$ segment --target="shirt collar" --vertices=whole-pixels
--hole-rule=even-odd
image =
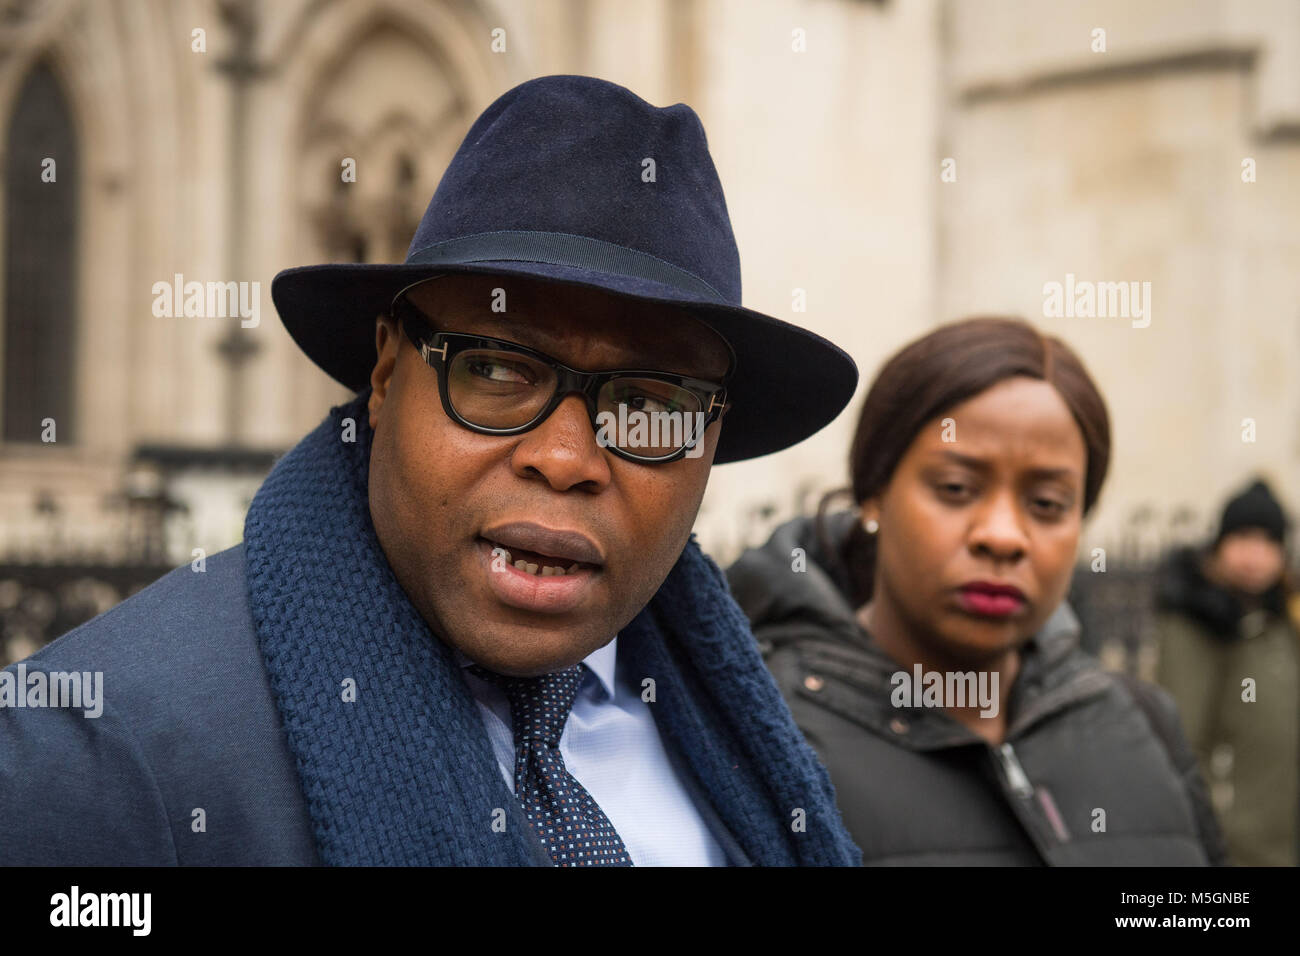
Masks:
[[[613,699],[615,692],[616,659],[618,639],[616,635],[610,642],[588,655],[583,661],[599,683],[608,699]],[[454,658],[462,669],[472,666],[475,662],[457,648],[453,648]]]
[[[599,681],[605,693],[606,699],[613,699],[615,692],[615,679],[617,644],[617,636],[607,644],[596,650],[583,661]]]

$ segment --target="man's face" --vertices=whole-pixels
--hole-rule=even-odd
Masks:
[[[1272,588],[1281,578],[1285,568],[1285,552],[1281,544],[1272,539],[1263,528],[1245,528],[1225,535],[1216,548],[1213,572],[1218,581],[1237,591],[1250,595],[1262,594]]]
[[[533,430],[510,436],[479,435],[448,418],[439,399],[438,376],[390,318],[379,318],[368,420],[374,432],[369,475],[369,507],[378,539],[400,585],[434,632],[483,666],[503,674],[526,677],[572,666],[606,643],[647,604],[681,554],[702,499],[720,431],[720,421],[707,427],[701,456],[656,465],[627,461],[598,444],[583,397],[572,393]],[[681,313],[587,289],[515,278],[447,275],[412,289],[407,296],[437,330],[478,334],[529,346],[579,370],[650,369],[719,381],[729,365],[727,348],[715,333]],[[495,545],[549,557],[556,566],[581,565],[574,573],[544,577],[513,567],[492,554]],[[493,289],[505,290],[506,312],[493,312]]]

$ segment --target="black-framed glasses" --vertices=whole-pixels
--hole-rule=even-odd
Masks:
[[[435,330],[424,315],[401,294],[392,303],[392,314],[425,362],[438,372],[439,394],[446,415],[471,431],[498,436],[523,433],[542,423],[569,394],[582,394],[599,444],[627,460],[644,463],[667,463],[683,457],[701,457],[703,431],[720,416],[726,404],[725,381],[717,382],[653,370],[635,369],[590,372],[574,369],[541,352],[510,341],[466,333]]]

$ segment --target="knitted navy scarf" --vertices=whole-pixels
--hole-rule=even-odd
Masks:
[[[480,715],[448,646],[433,635],[396,580],[376,539],[368,508],[370,433],[365,390],[351,402],[331,409],[328,418],[277,463],[252,502],[245,526],[250,608],[266,667],[313,823],[317,851],[325,864],[528,865],[545,861],[515,799],[503,781]],[[631,655],[636,674],[655,679],[657,699],[650,706],[665,745],[681,755],[719,816],[755,864],[858,864],[861,855],[842,825],[826,772],[801,736],[761,660],[743,614],[729,596],[722,574],[692,539],[651,603],[620,633],[619,653]],[[355,441],[344,441],[348,418],[354,423]]]

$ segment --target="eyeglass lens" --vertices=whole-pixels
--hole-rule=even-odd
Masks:
[[[545,408],[557,388],[556,370],[529,356],[507,351],[475,349],[456,353],[448,370],[448,397],[457,414],[470,423],[484,428],[503,429],[517,428],[532,422]],[[669,382],[623,375],[604,384],[597,396],[597,422],[603,426],[597,438],[639,457],[655,458],[672,455],[693,439],[702,420],[702,404],[697,394]]]

